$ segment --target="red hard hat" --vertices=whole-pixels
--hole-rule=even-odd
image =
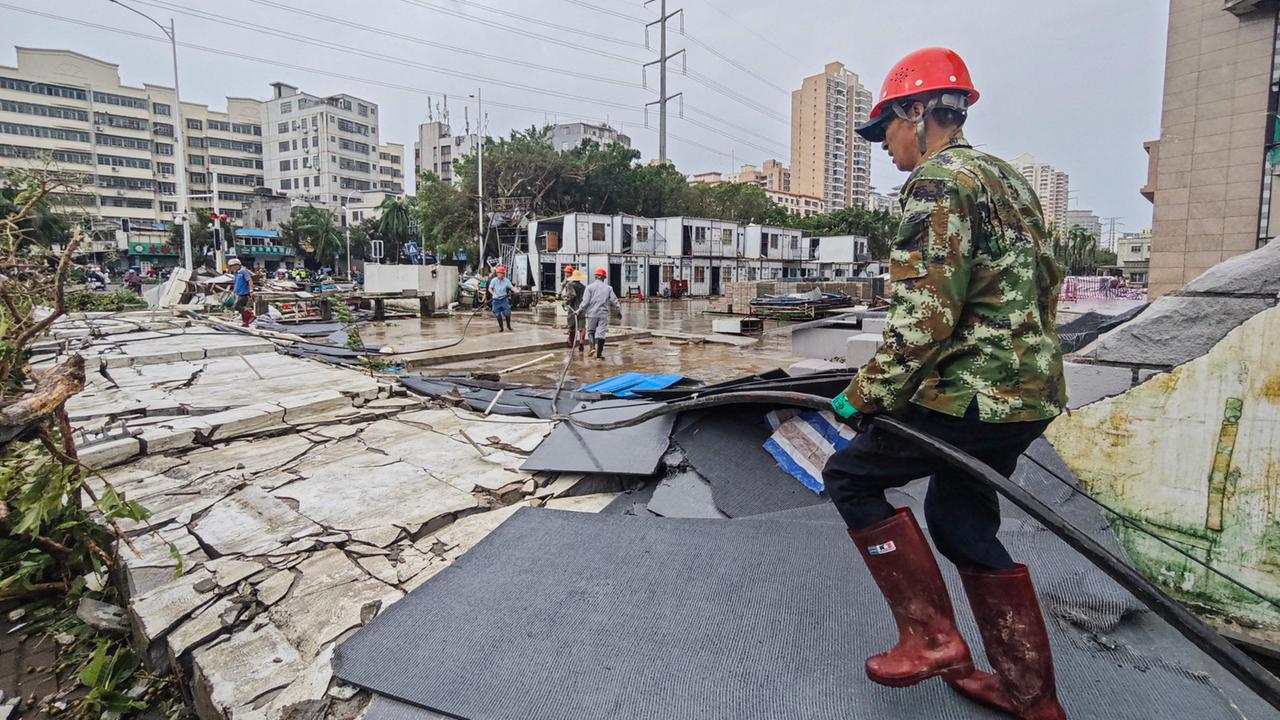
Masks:
[[[506,270],[507,269],[503,266],[497,266],[495,269],[496,273],[501,274],[505,274]]]
[[[892,112],[886,112],[892,102],[931,91],[952,91],[965,93],[968,106],[976,103],[980,95],[974,86],[966,64],[960,56],[949,48],[931,47],[915,51],[902,58],[887,75],[882,85],[881,91],[870,113],[868,122],[855,129],[858,134],[873,142],[883,141],[884,122],[894,116]]]
[[[602,278],[607,276],[607,273],[605,269],[602,268],[595,270],[594,275]]]
[[[574,272],[575,270],[574,266],[570,265],[566,265],[564,268],[564,273],[566,274],[570,274]]]

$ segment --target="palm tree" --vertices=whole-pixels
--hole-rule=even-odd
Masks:
[[[385,240],[395,244],[395,254],[391,256],[399,260],[401,247],[405,242],[413,240],[411,233],[412,218],[408,202],[404,198],[386,197],[379,206],[380,216],[378,223],[378,235]]]
[[[317,207],[306,207],[299,210],[291,222],[301,245],[308,246],[313,258],[322,266],[328,258],[333,260],[335,265],[337,256],[343,244],[343,232],[336,222],[332,212],[326,209]]]

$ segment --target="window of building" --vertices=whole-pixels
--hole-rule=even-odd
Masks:
[[[196,148],[204,148],[205,146],[204,139],[199,137],[190,136],[187,138],[188,142],[187,143],[189,147]]]
[[[0,110],[22,114],[35,115],[57,119],[72,120],[86,122],[89,116],[87,112],[77,109],[42,105],[4,100],[0,100]]]
[[[292,112],[293,108],[292,101],[285,101],[280,104],[280,113],[283,114]]]
[[[155,145],[155,152],[159,155],[172,156],[174,153],[174,145],[167,143],[161,143],[157,142]]]
[[[208,129],[225,132],[231,132],[231,125],[229,122],[211,119],[207,121]]]
[[[733,242],[733,229],[726,228],[721,230],[721,241],[723,245],[731,245]]]
[[[790,250],[799,250],[799,237],[793,235],[790,239]]]
[[[281,190],[289,190],[293,189],[292,179],[281,179]]]
[[[282,122],[278,123],[277,130],[278,133],[284,133],[289,131],[289,124],[286,120],[286,122]]]
[[[289,171],[291,167],[290,161],[287,159],[279,161],[279,171]]]
[[[156,162],[156,170],[163,175],[171,175],[174,171],[174,164],[166,162]]]
[[[85,132],[55,128],[42,127],[15,123],[0,122],[0,133],[16,135],[82,142],[89,142],[89,134]]]
[[[309,189],[311,184],[310,180],[310,176],[306,176],[302,178],[303,187]]]
[[[320,175],[316,175],[313,182],[314,187],[319,188],[321,184],[321,177]]]
[[[194,165],[198,165],[202,166],[205,164],[205,160],[204,156],[196,155],[188,155],[188,164]]]
[[[672,266],[668,265],[663,265],[661,271],[661,276],[662,282],[669,283],[672,279]]]
[[[706,279],[706,268],[702,266],[695,266],[693,269],[693,278],[695,283],[703,283]]]
[[[193,172],[189,174],[189,182],[196,184],[207,184],[207,178],[206,174],[202,173],[197,173]]]
[[[87,100],[87,93],[83,90],[78,88],[19,80],[10,78],[0,77],[0,89],[5,89],[79,100]]]
[[[591,240],[593,243],[598,242],[605,242],[605,223],[592,223],[591,230]]]
[[[152,112],[157,115],[168,116],[171,114],[171,109],[170,105],[163,103],[152,103]]]
[[[629,284],[633,284],[638,283],[639,266],[635,264],[624,265],[624,281]]]
[[[139,98],[95,91],[93,94],[93,101],[96,103],[126,107],[144,109],[148,108],[149,104],[147,100],[143,98]]]
[[[288,152],[290,149],[290,144],[288,140],[278,142],[278,151],[283,152]]]
[[[302,168],[310,168],[310,156],[304,156],[302,159]]]
[[[292,170],[298,170],[298,160],[299,159],[296,158],[292,159],[291,164]]]
[[[766,234],[769,239],[769,250],[779,250],[779,242],[777,234]]]
[[[311,143],[312,147],[318,147],[319,143],[319,136],[312,136],[311,139]]]
[[[189,118],[186,121],[186,128],[193,130],[203,130],[203,125],[199,119]]]
[[[109,155],[103,154],[98,154],[98,164],[116,167],[120,167],[138,169],[150,169],[152,166],[150,159],[143,159]]]
[[[176,186],[173,182],[161,182],[157,183],[157,188],[160,193],[167,195],[172,195],[176,194]]]
[[[696,227],[694,230],[694,241],[696,242],[705,243],[707,239],[707,232],[708,228],[702,227]]]
[[[153,129],[154,134],[161,136],[170,137],[174,137],[174,129],[172,125],[167,123],[154,123]]]
[[[291,149],[296,151],[298,148],[298,141],[295,139],[291,141]]]
[[[1130,247],[1130,251],[1134,253],[1138,253],[1141,252],[1141,245],[1131,245]]]
[[[161,201],[159,204],[159,208],[161,212],[172,213],[177,211],[177,207],[176,203],[172,202]]]
[[[318,129],[318,115],[313,115],[310,119],[312,129]]]
[[[150,150],[152,143],[148,140],[104,134],[102,133],[95,133],[95,140],[96,144],[138,150]]]

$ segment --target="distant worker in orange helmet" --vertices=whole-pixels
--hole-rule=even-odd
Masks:
[[[849,534],[885,598],[900,632],[898,645],[865,661],[868,678],[878,683],[901,688],[939,675],[963,695],[1025,720],[1064,720],[1067,716],[1058,701],[1050,643],[1027,567],[1014,562],[996,535],[1000,525],[999,500],[990,487],[865,422],[867,416],[886,413],[962,449],[1008,477],[1023,452],[1066,406],[1066,391],[1054,315],[1062,273],[1054,259],[1039,200],[1021,174],[1004,161],[972,148],[961,132],[969,108],[979,97],[964,61],[950,49],[928,48],[908,54],[889,72],[867,122],[855,130],[868,141],[881,143],[899,170],[911,173],[900,194],[904,214],[890,258],[891,301],[881,349],[831,403],[835,412],[860,431],[856,438],[830,458],[823,472],[826,489],[847,524]],[[912,512],[889,505],[884,491],[925,475],[932,476],[924,509],[929,531],[940,553],[957,566],[994,673],[976,671],[966,642],[956,627],[951,601],[935,558]]]
[[[585,352],[586,338],[586,332],[585,323],[579,312],[585,289],[585,279],[573,265],[565,265],[564,270],[564,276],[559,297],[561,303],[567,314],[568,338],[568,345],[571,350],[576,346],[579,353]]]
[[[602,361],[611,307],[617,318],[621,320],[621,304],[613,288],[606,282],[607,272],[602,268],[594,271],[595,280],[585,289],[579,311],[587,323],[587,338],[594,341],[594,349],[587,354]]]
[[[512,283],[506,276],[506,268],[498,265],[495,270],[497,276],[488,283],[487,290],[491,300],[491,305],[493,313],[498,322],[500,332],[504,332],[504,320],[506,331],[511,331],[511,295],[514,289]]]

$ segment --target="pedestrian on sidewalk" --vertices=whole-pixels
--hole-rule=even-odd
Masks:
[[[1051,648],[1027,566],[1015,563],[996,535],[1001,519],[995,490],[865,421],[867,416],[886,413],[965,451],[1008,478],[1027,447],[1065,407],[1067,398],[1054,315],[1062,273],[1054,258],[1040,203],[1023,176],[1004,161],[973,148],[961,134],[968,108],[980,98],[962,58],[945,48],[927,48],[907,55],[889,74],[868,119],[856,132],[883,146],[898,169],[910,174],[901,191],[902,223],[889,258],[892,293],[881,350],[832,403],[834,411],[861,432],[848,446],[831,457],[823,472],[826,488],[846,522],[850,536],[884,596],[900,632],[897,646],[866,661],[866,673],[873,682],[900,688],[939,675],[962,695],[1025,720],[1066,720],[1057,698]],[[958,567],[993,673],[976,671],[966,642],[956,627],[951,601],[933,553],[911,511],[890,506],[884,491],[925,475],[932,475],[923,511],[937,550]]]
[[[586,287],[579,310],[586,321],[588,337],[594,340],[594,348],[587,355],[602,361],[611,307],[614,311],[619,322],[622,317],[620,301],[612,287],[605,281],[607,274],[604,269],[597,269],[594,273],[595,281]]]
[[[586,329],[584,320],[579,313],[585,289],[585,279],[579,271],[572,265],[566,265],[564,269],[565,279],[562,285],[560,296],[561,303],[567,313],[568,333],[568,345],[572,351],[577,339],[577,349],[579,353],[585,352],[586,338]]]
[[[235,302],[232,308],[240,313],[243,327],[249,327],[255,319],[255,315],[249,305],[253,287],[252,275],[248,269],[243,267],[240,260],[236,257],[232,257],[227,260],[228,269],[234,276],[234,288]]]
[[[504,266],[498,266],[495,270],[497,276],[488,283],[488,292],[491,299],[491,304],[493,313],[498,322],[499,331],[503,333],[505,324],[505,330],[512,331],[511,322],[511,307],[510,303],[513,286],[506,276],[506,270]]]

